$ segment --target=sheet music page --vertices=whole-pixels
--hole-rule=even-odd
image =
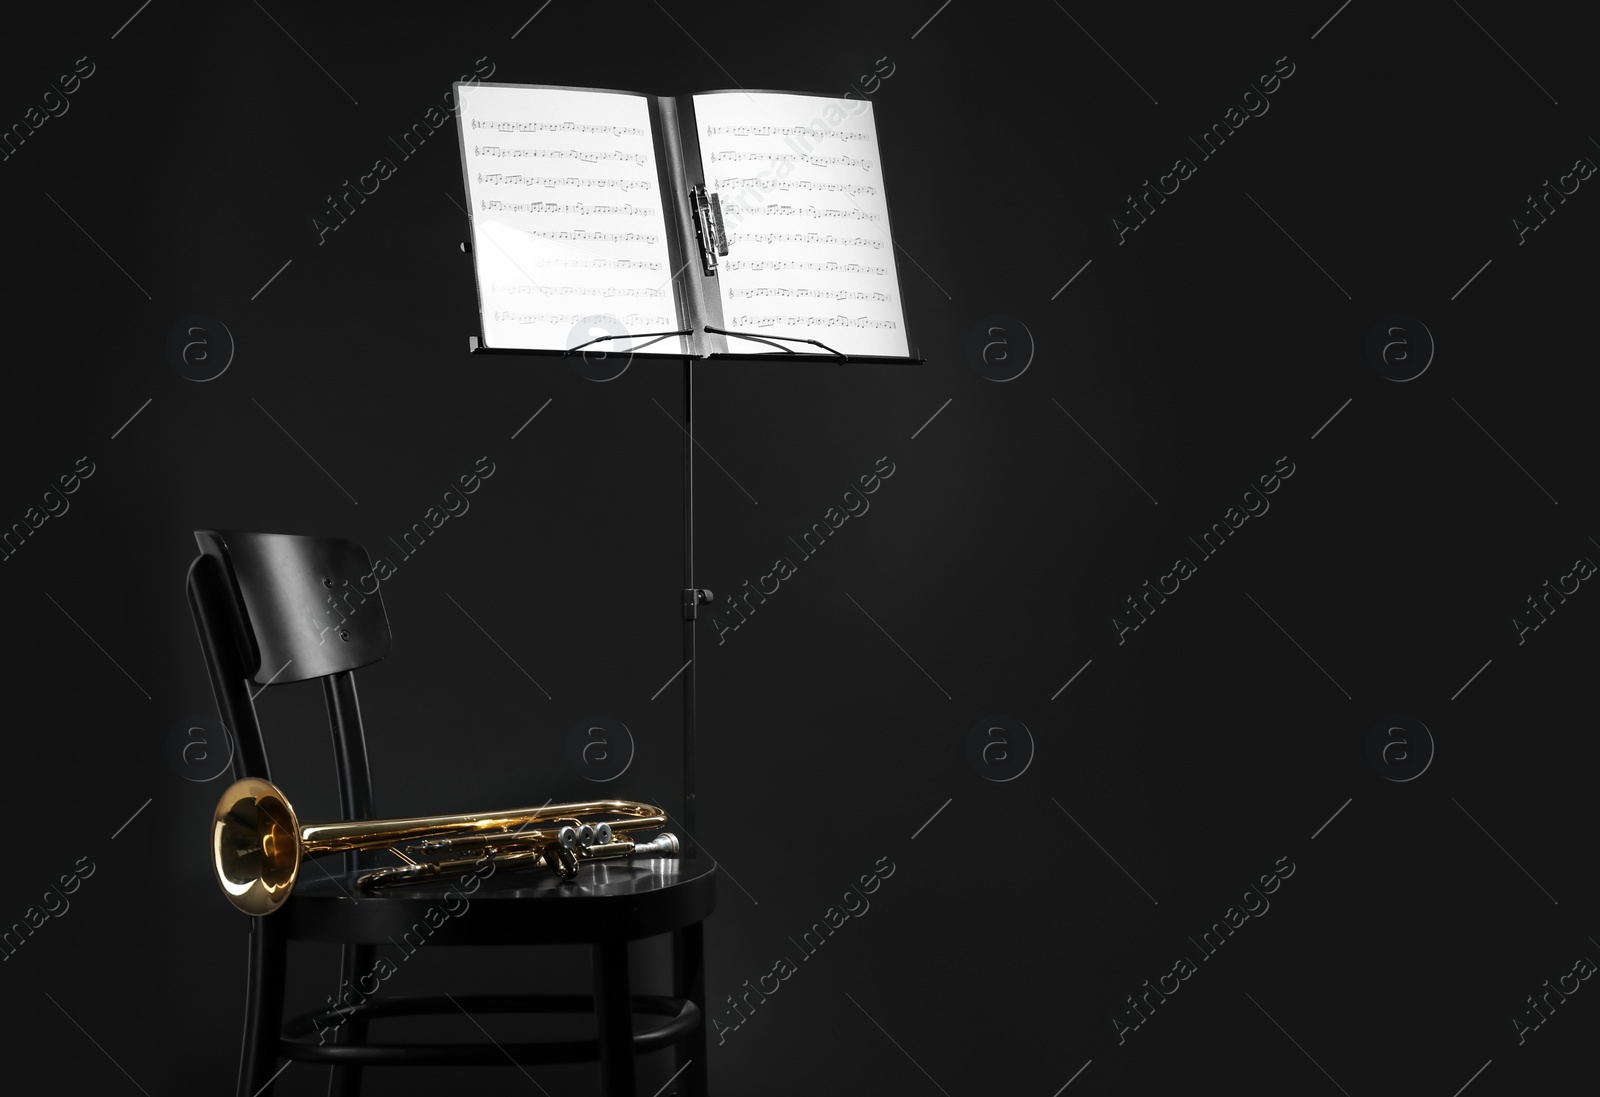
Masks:
[[[496,348],[568,349],[601,334],[645,334],[679,329],[665,216],[647,98],[628,94],[496,85],[458,86],[467,193],[473,220],[473,254],[479,285],[485,345]],[[684,353],[684,339],[677,337],[650,345],[647,353]],[[595,349],[628,350],[636,341],[616,340]]]
[[[718,194],[729,239],[729,255],[719,260],[718,284],[725,325],[729,330],[815,339],[845,354],[910,356],[871,103],[776,93],[719,93],[693,96],[703,172],[709,189]],[[741,353],[783,353],[767,344],[729,337],[729,350]],[[802,344],[789,344],[799,352],[818,353]]]

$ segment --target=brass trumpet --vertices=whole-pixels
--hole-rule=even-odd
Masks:
[[[622,832],[660,828],[668,821],[664,811],[653,805],[617,799],[559,804],[497,812],[301,824],[287,798],[272,782],[248,777],[227,788],[214,812],[212,847],[214,869],[224,893],[235,907],[255,917],[275,912],[294,889],[303,858],[333,852],[387,848],[406,864],[358,876],[358,887],[375,888],[424,879],[475,865],[485,857],[520,867],[547,866],[565,881],[574,878],[582,861],[645,854],[674,854],[680,848],[676,836],[666,832],[650,842],[637,842]],[[427,854],[467,854],[428,860]],[[585,816],[616,816],[592,822]]]

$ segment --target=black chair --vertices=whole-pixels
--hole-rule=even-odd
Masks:
[[[598,1061],[602,1094],[633,1097],[636,1054],[673,1046],[684,1092],[703,1096],[707,1087],[702,923],[715,906],[715,867],[706,859],[649,858],[584,864],[575,880],[565,883],[547,870],[493,872],[453,893],[462,917],[449,917],[451,887],[440,882],[357,893],[358,854],[307,859],[291,896],[276,913],[250,920],[247,1014],[238,1085],[239,1097],[266,1097],[284,1059],[335,1066],[335,1092],[358,1094],[363,1066],[532,1064]],[[333,738],[343,818],[375,818],[366,749],[353,672],[388,655],[391,634],[380,596],[362,589],[373,569],[365,550],[352,541],[277,534],[196,531],[200,554],[188,570],[188,595],[223,725],[235,737],[234,776],[271,779],[253,698],[266,688],[316,679],[322,683]],[[428,943],[447,945],[590,944],[593,958],[594,995],[381,996],[378,947],[424,934]],[[369,1040],[369,1024],[379,1018],[435,1014],[566,1013],[591,1011],[597,1019],[597,1038],[519,1043],[382,1043]],[[342,943],[341,1004],[282,1020],[290,941]],[[627,942],[666,933],[673,935],[673,994],[669,997],[631,994]],[[635,1013],[666,1019],[635,1032]]]

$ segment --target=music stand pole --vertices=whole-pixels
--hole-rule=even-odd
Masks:
[[[695,576],[694,517],[693,358],[685,356],[683,374],[683,529],[684,533],[683,650],[685,666],[682,690],[683,706],[683,774],[684,796],[682,824],[685,831],[685,855],[694,855],[697,821],[695,775],[696,689],[696,622],[699,604],[710,601],[710,593],[697,589]]]

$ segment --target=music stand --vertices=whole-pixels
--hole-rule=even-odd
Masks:
[[[686,856],[694,851],[697,821],[694,760],[696,721],[696,625],[700,606],[712,603],[712,593],[696,584],[694,540],[694,365],[697,358],[712,361],[741,360],[790,364],[921,364],[925,361],[903,339],[908,355],[843,353],[814,338],[770,331],[742,331],[725,325],[716,281],[720,259],[729,256],[730,242],[720,197],[703,178],[700,140],[694,120],[696,102],[708,110],[725,108],[736,94],[753,103],[764,101],[794,109],[795,103],[823,103],[827,97],[802,97],[782,92],[729,92],[677,99],[628,92],[529,85],[458,83],[456,87],[464,183],[471,209],[474,195],[473,167],[476,163],[482,211],[537,208],[542,212],[596,212],[595,199],[582,197],[609,185],[627,194],[646,183],[624,179],[585,178],[577,199],[564,202],[538,202],[490,199],[484,189],[485,169],[490,182],[515,179],[527,186],[528,173],[498,171],[501,156],[515,157],[518,165],[565,155],[561,149],[529,150],[484,143],[506,141],[499,133],[562,131],[558,140],[579,145],[587,134],[609,133],[620,140],[625,133],[639,139],[634,148],[653,150],[663,196],[660,208],[678,320],[675,331],[611,332],[568,347],[488,346],[477,336],[469,336],[470,354],[568,358],[619,339],[644,341],[628,347],[629,360],[681,363],[683,400],[683,583],[679,602],[683,625],[683,823]],[[812,163],[830,163],[828,156],[811,156],[811,141],[833,136],[843,145],[847,133],[860,145],[869,145],[876,177],[881,182],[870,104],[858,103],[849,113],[867,115],[860,127],[835,129],[823,121],[830,114],[820,105],[816,128],[789,126],[782,131],[800,130],[799,159]],[[903,330],[903,308],[885,197],[868,184],[797,184],[818,190],[870,192],[869,205],[882,214],[869,213],[851,198],[857,212],[838,211],[859,225],[880,217],[884,228],[872,229],[890,245],[886,270],[892,274],[894,308]],[[591,119],[580,123],[553,113],[547,120],[487,120],[467,103],[473,87],[504,111],[518,92],[541,93],[544,107]],[[616,100],[639,123],[648,111],[649,131],[586,111],[584,96],[629,97]],[[474,255],[481,332],[488,332],[483,269],[472,244],[462,244],[462,251]],[[604,163],[648,152],[591,151],[586,155],[574,148],[570,156]],[[604,238],[583,228],[533,234],[578,240]],[[732,349],[731,339],[760,343],[779,353],[743,353]],[[644,348],[674,337],[682,338],[680,353],[649,352]],[[855,327],[894,328],[893,320],[843,320]],[[840,298],[891,300],[885,293],[845,292]],[[539,177],[545,188],[579,182],[574,177]],[[747,188],[729,212],[736,218],[749,210]],[[857,159],[841,154],[831,159],[867,166],[866,148]],[[605,210],[639,212],[629,205],[605,205]],[[474,131],[473,158],[468,157],[468,127]],[[479,237],[470,212],[468,224],[475,242]],[[832,240],[839,238],[812,231],[806,235]],[[785,344],[808,345],[818,350],[797,350]],[[698,257],[699,273],[687,270]],[[504,254],[505,248],[491,237],[486,237]],[[531,275],[516,268],[537,289]],[[871,243],[858,236],[852,242]]]

